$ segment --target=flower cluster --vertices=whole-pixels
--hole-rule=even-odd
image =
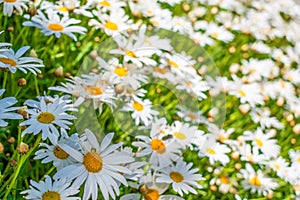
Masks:
[[[6,42],[0,42],[0,69],[3,74],[0,78],[3,82],[0,96],[8,92],[11,96],[0,99],[0,156],[4,164],[0,164],[0,199],[10,199],[10,192],[26,199],[85,199],[157,200],[207,199],[240,199],[267,198],[282,199],[286,194],[288,199],[300,199],[300,152],[299,148],[300,120],[300,100],[299,95],[300,65],[300,5],[296,0],[252,1],[224,0],[127,0],[89,0],[85,1],[71,0],[48,1],[0,0],[2,22]],[[65,79],[37,76],[28,84],[17,84],[28,88],[24,91],[17,90],[13,78],[19,77],[18,70],[26,74],[28,81],[31,74],[53,72],[57,61],[69,72]],[[23,40],[27,37],[42,41],[26,56],[30,48]],[[25,176],[19,176],[27,167],[36,169],[37,175],[30,174],[30,183]],[[2,138],[7,140],[16,151],[3,150]],[[14,37],[14,24],[22,30],[19,36]],[[57,95],[39,94],[41,88]],[[21,47],[15,52],[10,46]],[[8,139],[6,133],[14,138]],[[23,105],[15,107],[18,102]],[[34,153],[33,159],[28,158]]]

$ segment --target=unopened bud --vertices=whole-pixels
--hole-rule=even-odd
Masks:
[[[7,141],[12,144],[16,142],[14,141],[16,141],[14,137],[10,137],[10,139],[9,137]]]
[[[250,105],[248,104],[241,104],[239,107],[240,112],[245,115],[246,114],[248,113],[250,109]]]
[[[236,162],[235,167],[236,170],[240,170],[242,167],[243,166],[239,163],[237,163]]]
[[[295,134],[298,135],[300,134],[300,124],[296,124],[293,128],[294,129],[292,129]]]
[[[38,58],[38,55],[37,55],[35,50],[33,48],[30,52],[30,56],[33,57]]]
[[[21,154],[25,154],[29,151],[29,147],[28,144],[21,142],[17,147],[17,151]]]
[[[10,160],[9,163],[10,166],[13,167],[17,166],[17,161],[15,160]]]
[[[4,147],[2,143],[0,141],[0,153],[1,155],[4,151]]]
[[[68,72],[66,73],[65,74],[66,79],[67,78],[71,78],[71,74]]]
[[[8,32],[13,32],[14,31],[14,27],[13,26],[9,26],[7,29]]]
[[[18,79],[18,86],[23,87],[27,85],[27,83],[26,79],[22,78]]]
[[[57,77],[62,77],[63,75],[63,67],[62,66],[58,67],[56,70],[55,68],[54,75]]]
[[[231,158],[235,160],[238,160],[240,155],[239,156],[239,152],[235,151],[231,153]]]
[[[124,86],[122,84],[119,84],[115,85],[114,89],[117,94],[120,94],[124,92]]]
[[[211,185],[210,188],[210,190],[215,191],[217,190],[217,187],[215,185]]]
[[[28,106],[24,106],[20,107],[17,111],[17,113],[23,116],[23,118],[28,118],[28,112],[26,111],[27,107]]]

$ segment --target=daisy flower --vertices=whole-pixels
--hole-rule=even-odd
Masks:
[[[17,103],[17,102],[16,98],[12,97],[8,97],[0,99],[0,127],[4,127],[8,125],[8,122],[7,122],[3,120],[10,119],[21,119],[23,118],[22,115],[20,115],[16,113],[10,112],[13,111],[14,111],[18,109],[18,107],[10,107],[13,105]],[[2,96],[5,91],[5,89],[0,89],[0,96]]]
[[[122,109],[125,111],[131,111],[132,113],[131,115],[134,120],[135,118],[135,124],[138,125],[142,121],[146,126],[152,121],[153,117],[159,114],[157,111],[153,110],[152,109],[152,103],[151,101],[147,99],[143,100],[135,96],[134,95],[133,100],[132,100]]]
[[[202,131],[198,130],[198,127],[194,126],[190,126],[189,124],[180,122],[179,121],[175,121],[172,128],[171,129],[171,134],[172,134],[175,141],[184,148],[191,145],[196,138],[200,137],[203,133]]]
[[[98,29],[102,29],[106,34],[114,37],[125,31],[130,28],[130,25],[132,22],[129,18],[125,13],[123,9],[116,9],[118,10],[112,9],[114,10],[111,10],[109,16],[108,14],[104,14],[100,11],[93,10],[93,14],[98,17],[99,21],[94,19],[89,20],[89,25],[94,27]]]
[[[36,182],[31,180],[30,181],[30,189],[21,192],[21,194],[26,194],[25,199],[34,200],[38,199],[49,200],[47,199],[58,200],[62,199],[65,200],[81,200],[79,199],[81,198],[77,197],[72,196],[80,192],[79,188],[75,188],[71,186],[71,182],[66,181],[66,179],[61,179],[53,181],[52,180],[47,174],[45,177],[45,181]]]
[[[136,154],[137,157],[141,157],[149,155],[150,156],[149,161],[153,168],[160,167],[164,167],[169,165],[172,164],[172,161],[176,161],[179,157],[180,152],[181,154],[180,146],[175,143],[170,141],[171,140],[163,140],[162,138],[163,134],[159,134],[161,135],[151,135],[151,137],[143,136],[136,136],[137,140],[138,139],[142,141],[131,143],[135,146],[140,148]]]
[[[40,69],[38,68],[44,67],[43,62],[42,60],[32,57],[21,57],[29,50],[30,46],[25,46],[21,48],[15,53],[13,49],[10,49],[7,51],[2,52],[0,56],[0,68],[9,69],[10,72],[14,73],[18,70],[16,69],[23,71],[21,72],[27,73],[27,70],[31,72],[36,75],[36,72],[41,73]]]
[[[72,18],[67,17],[69,16],[63,16],[62,18],[55,12],[51,9],[47,9],[49,10],[46,10],[47,14],[47,18],[44,14],[44,13],[39,10],[37,12],[37,16],[36,14],[33,18],[32,16],[32,21],[28,21],[23,23],[24,26],[30,26],[40,28],[43,33],[47,36],[54,34],[57,38],[61,37],[61,34],[65,34],[72,38],[73,40],[77,41],[77,40],[76,36],[72,33],[76,33],[83,34],[88,30],[86,28],[79,26],[74,26],[71,24],[77,24],[81,22],[82,21]]]
[[[299,149],[298,151],[291,150],[289,153],[290,158],[292,162],[292,166],[295,166],[299,168],[300,166],[300,153]]]
[[[199,181],[204,180],[206,179],[202,177],[202,175],[197,173],[199,169],[191,169],[193,165],[193,163],[186,163],[182,160],[180,159],[176,162],[176,166],[167,167],[158,171],[156,181],[160,183],[167,183],[171,184],[173,189],[182,196],[183,196],[183,192],[187,194],[190,192],[197,195],[197,191],[192,187],[196,187],[198,189],[202,188],[202,186],[196,182]]]
[[[149,65],[154,66],[158,63],[153,59],[150,57],[156,53],[159,54],[161,51],[156,47],[150,45],[145,42],[145,38],[144,41],[141,37],[143,36],[136,37],[138,36],[132,36],[128,39],[125,37],[121,36],[113,38],[118,45],[118,49],[114,49],[110,51],[110,54],[123,55],[124,57],[124,61],[127,62],[131,62],[139,67],[141,67],[145,65]]]
[[[288,167],[289,163],[285,161],[282,157],[279,157],[274,160],[271,160],[267,165],[271,167],[276,173],[278,176],[286,180],[288,179],[287,173],[288,171]]]
[[[214,137],[210,136],[207,136],[205,140],[204,139],[202,145],[198,146],[199,150],[199,154],[198,152],[199,157],[207,156],[209,158],[209,162],[212,164],[213,164],[217,161],[219,161],[224,165],[230,161],[229,157],[225,154],[231,152],[230,148],[227,147],[227,145],[216,142]]]
[[[66,152],[61,148],[61,145],[64,144],[68,145],[75,149],[79,150],[78,140],[79,142],[78,134],[73,134],[69,137],[65,131],[62,131],[60,138],[58,140],[58,137],[54,136],[54,140],[52,145],[49,145],[45,143],[40,143],[40,147],[45,147],[41,149],[37,151],[36,151],[34,159],[42,159],[41,163],[46,163],[53,162],[53,165],[59,170],[69,165],[73,164],[77,161],[73,158]]]
[[[3,11],[4,15],[6,15],[11,16],[14,10],[14,8],[18,10],[17,11],[21,14],[23,13],[23,9],[26,10],[28,9],[26,8],[28,8],[26,4],[29,3],[29,0],[0,0],[0,4],[3,3]]]
[[[65,102],[61,102],[58,98],[52,103],[47,104],[45,100],[41,98],[40,103],[40,107],[34,107],[26,111],[30,114],[29,119],[22,122],[19,126],[24,126],[24,125],[28,126],[22,133],[22,137],[28,133],[32,133],[36,135],[42,132],[42,139],[45,140],[48,138],[50,139],[52,143],[55,143],[54,135],[55,137],[59,137],[59,133],[56,126],[57,126],[64,130],[69,129],[68,126],[72,124],[71,120],[75,119],[75,117],[66,113],[67,109]]]
[[[246,169],[241,169],[241,171],[240,176],[244,178],[244,179],[242,182],[243,186],[245,190],[250,190],[250,192],[255,193],[266,195],[273,192],[273,190],[277,188],[278,186],[278,184],[272,179],[265,176],[261,170],[255,171],[252,166],[248,163],[246,165]]]
[[[155,179],[156,176],[152,172],[149,172],[141,178],[138,184],[131,186],[139,191],[139,193],[132,193],[124,195],[119,199],[122,200],[140,200],[142,196],[142,200],[183,200],[182,198],[174,195],[165,195],[164,192],[168,189],[169,185],[170,184],[162,183],[158,183]]]
[[[83,195],[83,199],[87,199],[91,196],[93,200],[98,199],[98,189],[100,189],[104,199],[109,200],[110,197],[114,199],[116,198],[115,194],[120,195],[119,186],[119,182],[126,186],[128,185],[126,180],[121,173],[130,173],[130,170],[122,165],[133,162],[135,160],[126,153],[116,150],[123,144],[121,143],[110,145],[114,135],[114,133],[107,134],[103,139],[100,145],[99,144],[96,137],[90,130],[86,129],[84,134],[79,143],[82,151],[79,151],[65,144],[61,147],[65,151],[77,161],[76,163],[68,166],[58,171],[54,176],[55,179],[60,179],[67,178],[68,181],[74,180],[73,185],[77,186],[81,185],[85,182]]]
[[[263,132],[259,127],[254,133],[249,131],[245,131],[244,134],[244,139],[252,142],[252,145],[256,147],[263,152],[264,155],[268,157],[273,157],[273,158],[277,157],[280,152],[280,146],[276,144],[278,140],[274,139],[270,139],[273,137],[273,133],[271,132],[267,133],[263,133]]]

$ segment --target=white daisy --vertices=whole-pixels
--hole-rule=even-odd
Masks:
[[[53,144],[55,141],[54,136],[58,137],[59,135],[56,125],[65,130],[70,128],[68,126],[72,124],[71,120],[75,119],[75,117],[66,113],[67,109],[65,106],[66,104],[65,102],[61,102],[58,98],[52,103],[46,104],[45,100],[41,98],[40,103],[40,107],[35,107],[26,110],[30,115],[29,119],[22,122],[19,126],[24,126],[24,125],[28,126],[22,133],[22,137],[28,133],[32,133],[36,135],[42,132],[42,139],[45,140],[49,138]]]
[[[108,14],[104,14],[100,11],[93,10],[93,14],[97,17],[98,17],[99,21],[95,19],[91,19],[89,22],[89,25],[94,27],[98,29],[102,29],[106,34],[114,37],[118,35],[123,32],[126,32],[127,29],[129,29],[132,22],[126,14],[123,9],[116,9],[118,10],[112,9],[114,10],[111,10],[109,16]]]
[[[252,144],[261,150],[265,156],[270,157],[277,157],[280,152],[280,147],[277,143],[277,140],[275,139],[270,139],[274,136],[272,132],[264,133],[263,132],[259,127],[254,133],[249,131],[245,131],[244,134],[244,139],[252,142]]]
[[[72,38],[73,40],[77,41],[77,40],[76,36],[72,33],[76,33],[83,34],[88,30],[86,28],[79,26],[72,26],[72,24],[77,24],[81,22],[80,20],[72,18],[70,18],[67,16],[63,16],[62,18],[55,12],[51,9],[48,9],[47,11],[46,9],[47,17],[44,14],[44,13],[39,10],[37,11],[37,15],[35,15],[31,20],[33,21],[28,21],[23,23],[24,26],[30,26],[40,28],[43,33],[47,36],[54,34],[57,38],[61,37],[61,34],[65,34]]]
[[[18,107],[10,107],[12,106],[17,103],[17,102],[16,98],[12,97],[7,97],[5,98],[0,99],[0,127],[4,127],[8,125],[8,122],[7,122],[3,120],[10,119],[20,119],[24,118],[22,116],[16,113],[10,111],[14,111],[18,109]],[[2,96],[5,91],[5,89],[0,89],[0,96]]]
[[[55,174],[54,178],[59,179],[66,178],[71,181],[74,180],[73,185],[78,186],[82,185],[85,181],[83,196],[83,199],[87,199],[91,196],[93,200],[98,199],[98,189],[100,189],[104,199],[108,200],[110,197],[114,199],[116,198],[115,192],[118,196],[120,194],[119,187],[119,182],[126,186],[128,185],[126,180],[121,173],[130,173],[130,170],[125,167],[120,166],[134,161],[135,160],[126,153],[118,151],[116,150],[123,144],[121,143],[110,145],[114,135],[113,133],[107,134],[103,139],[100,146],[96,137],[90,130],[86,129],[85,133],[81,139],[80,144],[82,151],[79,151],[65,144],[62,145],[62,149],[75,159],[76,159],[77,163],[68,166],[60,170]]]
[[[26,8],[28,8],[26,4],[29,3],[29,0],[0,0],[0,4],[3,3],[3,11],[4,15],[6,15],[11,16],[14,10],[14,8],[18,10],[17,11],[21,14],[23,13],[23,9],[26,10],[28,9]]]
[[[181,154],[180,146],[175,143],[170,141],[171,140],[163,140],[162,138],[163,134],[159,134],[161,135],[154,135],[150,137],[144,136],[136,136],[136,139],[143,140],[141,141],[131,143],[135,146],[140,148],[139,149],[136,155],[137,157],[141,157],[149,155],[150,156],[149,161],[153,168],[160,167],[164,167],[169,165],[173,162],[171,161],[176,161],[179,157],[180,152]]]
[[[228,153],[231,151],[225,144],[221,144],[215,141],[215,138],[211,136],[207,136],[205,140],[202,140],[202,144],[198,146],[199,150],[199,154],[198,152],[199,157],[207,156],[209,158],[209,162],[212,164],[213,164],[217,161],[221,162],[224,165],[230,161],[229,157],[225,154]]]
[[[40,199],[45,200],[61,200],[59,199],[66,200],[81,200],[79,199],[81,198],[72,196],[80,192],[79,188],[75,188],[71,186],[71,182],[66,181],[66,179],[62,179],[53,181],[52,180],[48,175],[46,176],[45,177],[45,181],[41,181],[37,183],[37,182],[30,180],[30,185],[31,183],[30,189],[21,192],[21,194],[26,194],[25,199],[34,200]]]
[[[259,194],[267,195],[268,193],[272,193],[272,191],[278,187],[278,184],[272,179],[265,176],[261,170],[255,171],[252,166],[248,163],[246,165],[246,169],[241,169],[241,174],[240,174],[244,179],[242,182],[243,186],[245,189],[246,190],[251,190],[249,191],[253,193],[257,192]]]
[[[139,180],[139,184],[132,185],[133,188],[137,189],[140,193],[133,193],[124,195],[119,199],[122,200],[140,200],[142,196],[142,200],[183,200],[182,198],[174,195],[168,195],[162,194],[168,189],[169,185],[170,184],[162,183],[158,183],[155,179],[155,173],[152,175],[150,171]]]
[[[185,148],[192,145],[193,141],[197,139],[198,137],[202,136],[204,132],[197,129],[199,128],[195,126],[190,126],[189,124],[180,122],[181,121],[175,121],[170,131],[173,136],[174,140],[180,145],[184,148]]]
[[[62,131],[61,135],[59,139],[55,136],[54,137],[54,142],[51,146],[45,143],[40,143],[40,147],[45,147],[36,151],[34,159],[42,159],[41,163],[46,163],[53,162],[53,165],[59,170],[67,166],[75,163],[76,161],[74,158],[70,157],[70,155],[61,148],[61,144],[66,144],[70,146],[75,149],[79,150],[79,145],[77,144],[79,140],[78,135],[79,134],[73,134],[69,137],[65,131]]]
[[[8,49],[10,50],[1,53],[0,58],[0,68],[9,69],[10,72],[14,73],[18,70],[16,69],[23,71],[21,72],[27,73],[26,69],[36,75],[36,72],[41,73],[41,72],[39,68],[44,67],[43,62],[42,60],[32,57],[22,57],[30,47],[29,46],[25,46],[21,48],[15,53],[13,49]]]
[[[172,184],[172,188],[178,193],[182,196],[183,196],[183,192],[187,194],[190,192],[197,195],[197,191],[192,187],[196,187],[198,189],[202,188],[202,186],[196,182],[198,181],[205,180],[205,178],[203,178],[201,174],[197,174],[198,170],[199,169],[191,169],[193,165],[193,163],[186,163],[182,160],[180,159],[176,161],[176,165],[175,166],[167,167],[158,171],[156,181],[160,183],[167,183]]]
[[[143,122],[146,126],[151,122],[154,117],[155,116],[159,114],[157,111],[153,110],[152,109],[152,103],[151,101],[147,99],[143,100],[135,96],[134,95],[133,100],[132,100],[122,109],[125,111],[131,111],[132,113],[131,115],[134,120],[135,118],[135,124],[137,125],[141,123],[139,122]]]

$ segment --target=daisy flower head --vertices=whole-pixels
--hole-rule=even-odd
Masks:
[[[44,143],[40,143],[40,147],[45,147],[36,151],[34,159],[42,159],[41,163],[46,163],[53,162],[53,165],[59,170],[63,168],[76,162],[77,161],[73,158],[66,152],[61,148],[61,145],[64,144],[68,145],[75,149],[80,150],[78,143],[79,139],[77,134],[73,134],[70,136],[63,130],[62,129],[60,138],[54,136],[54,143],[51,145]]]
[[[77,24],[81,22],[82,21],[72,18],[67,17],[69,16],[63,16],[61,19],[60,17],[56,12],[51,9],[48,9],[47,11],[46,9],[47,17],[45,15],[42,11],[38,10],[36,16],[32,17],[31,21],[24,22],[23,25],[26,26],[36,27],[38,28],[47,36],[54,34],[56,38],[60,38],[61,34],[65,34],[72,38],[73,40],[77,41],[77,39],[74,33],[84,34],[87,30],[86,28],[79,26],[75,26],[72,24]]]
[[[14,111],[18,109],[18,107],[10,107],[12,106],[17,103],[17,102],[16,98],[12,97],[7,97],[5,98],[0,99],[0,127],[4,127],[8,125],[8,122],[7,122],[3,120],[10,119],[20,119],[24,118],[22,116],[16,113],[10,111]],[[2,96],[5,91],[5,89],[0,89],[0,96]]]
[[[231,150],[227,145],[216,142],[216,141],[214,136],[210,136],[208,135],[203,141],[202,139],[202,144],[198,146],[199,150],[199,154],[198,152],[199,157],[207,156],[209,158],[209,162],[212,164],[213,164],[217,161],[221,162],[222,165],[224,165],[230,161],[229,157],[228,157],[227,153],[231,152]]]
[[[124,56],[124,61],[129,63],[133,63],[139,67],[146,65],[154,66],[158,63],[152,58],[151,58],[153,54],[158,54],[162,51],[160,49],[154,46],[149,45],[149,41],[142,36],[138,36],[134,35],[128,38],[124,36],[122,36],[114,37],[115,42],[117,43],[119,48],[111,50],[110,53],[111,54],[121,55]]]
[[[37,58],[31,57],[24,57],[23,55],[28,51],[30,47],[29,46],[25,46],[21,48],[16,52],[15,53],[13,49],[10,49],[7,51],[2,52],[0,55],[0,68],[4,69],[8,69],[10,72],[14,73],[18,70],[20,70],[25,73],[27,73],[27,70],[31,72],[36,75],[36,73],[41,73],[40,69],[38,68],[44,67],[43,62],[43,61]]]
[[[100,11],[93,10],[93,14],[98,17],[99,21],[95,19],[91,19],[89,22],[89,25],[94,27],[98,29],[102,29],[107,35],[114,37],[119,35],[129,29],[132,23],[132,22],[126,14],[123,9],[119,9],[115,10],[111,10],[109,16],[108,14],[104,14]]]
[[[175,166],[166,167],[162,169],[160,169],[158,174],[157,175],[156,181],[160,183],[167,183],[171,184],[173,189],[182,196],[183,196],[183,192],[184,193],[188,194],[190,192],[197,195],[197,191],[192,187],[194,187],[198,189],[202,188],[202,186],[196,182],[199,181],[204,180],[206,179],[202,177],[202,175],[197,173],[199,169],[191,169],[193,165],[193,163],[186,163],[181,159],[177,160],[177,161]]]
[[[69,129],[69,125],[73,123],[70,121],[75,119],[75,117],[71,115],[66,113],[67,109],[65,102],[62,102],[58,99],[51,103],[47,103],[44,99],[40,99],[40,107],[34,107],[26,110],[30,116],[28,120],[23,121],[19,126],[24,126],[24,125],[28,126],[22,133],[22,137],[28,133],[32,133],[36,135],[42,132],[42,139],[45,140],[48,138],[50,139],[52,143],[55,143],[55,139],[54,136],[57,137],[59,136],[59,132],[56,126],[57,126],[64,130]]]
[[[171,129],[171,134],[172,134],[175,141],[183,148],[185,148],[192,145],[193,141],[197,139],[198,137],[202,136],[203,132],[197,129],[199,128],[195,126],[190,126],[189,124],[180,122],[181,121],[175,121]]]
[[[52,180],[50,176],[46,175],[45,177],[45,181],[36,182],[32,180],[30,180],[30,189],[21,192],[21,194],[26,194],[26,196],[24,196],[25,199],[32,200],[40,199],[45,200],[61,200],[59,199],[68,200],[81,200],[79,199],[81,198],[72,196],[80,192],[79,188],[75,188],[71,186],[71,182],[66,181],[66,179],[61,179],[53,181]]]
[[[140,178],[139,183],[140,184],[135,184],[133,187],[139,191],[139,193],[133,193],[124,195],[119,199],[122,200],[140,200],[141,198],[144,200],[183,200],[182,198],[174,195],[166,195],[164,194],[167,189],[168,189],[169,185],[170,184],[164,183],[159,183],[155,180],[156,178],[155,171],[152,175],[152,172],[148,172],[148,173]]]
[[[244,179],[242,182],[243,185],[246,190],[250,190],[250,192],[255,193],[266,195],[273,192],[273,190],[277,188],[278,186],[278,184],[272,179],[265,176],[261,170],[255,171],[252,166],[248,163],[246,165],[246,169],[241,169],[241,174],[240,174]]]
[[[65,144],[62,145],[62,149],[75,159],[77,162],[58,171],[54,176],[55,179],[61,179],[65,178],[70,181],[74,180],[73,185],[78,186],[82,185],[85,181],[83,196],[83,199],[87,199],[91,196],[93,200],[98,199],[98,189],[100,189],[103,197],[105,200],[109,200],[110,196],[113,200],[120,194],[119,187],[120,183],[126,186],[128,185],[126,180],[122,174],[126,174],[130,173],[130,170],[122,165],[133,162],[135,160],[126,153],[118,150],[122,145],[121,143],[110,145],[114,135],[114,133],[107,134],[103,139],[100,146],[93,132],[87,129],[86,128],[84,135],[80,139],[81,152]]]
[[[251,141],[253,146],[257,147],[260,151],[261,150],[264,155],[270,158],[271,157],[275,158],[276,157],[277,157],[280,152],[280,147],[277,143],[277,140],[275,139],[270,139],[274,136],[272,132],[265,133],[261,130],[263,129],[258,128],[254,133],[250,131],[245,131],[244,133],[245,137],[244,138],[249,141]]]
[[[28,8],[26,4],[29,3],[29,0],[0,0],[0,4],[3,3],[3,11],[4,15],[6,15],[10,16],[14,13],[13,12],[15,8],[21,15],[23,13],[23,9],[26,10],[28,9],[26,8]]]
[[[124,111],[128,111],[132,112],[131,115],[134,120],[135,118],[135,124],[138,125],[141,123],[139,122],[143,122],[146,126],[149,125],[152,120],[155,116],[159,114],[158,112],[152,109],[152,103],[151,101],[147,99],[143,100],[135,96],[133,96],[133,100],[130,101],[123,109]]]
[[[299,149],[298,151],[291,150],[289,153],[290,158],[292,162],[292,166],[296,166],[298,169],[300,166],[300,153]]]
[[[139,149],[136,155],[137,157],[150,156],[149,161],[149,162],[152,166],[150,167],[154,168],[158,168],[165,167],[173,163],[172,162],[172,161],[176,161],[181,153],[181,149],[180,146],[170,140],[163,139],[163,134],[158,135],[149,137],[145,136],[137,136],[135,137],[141,141],[131,143],[135,146],[139,148]]]

